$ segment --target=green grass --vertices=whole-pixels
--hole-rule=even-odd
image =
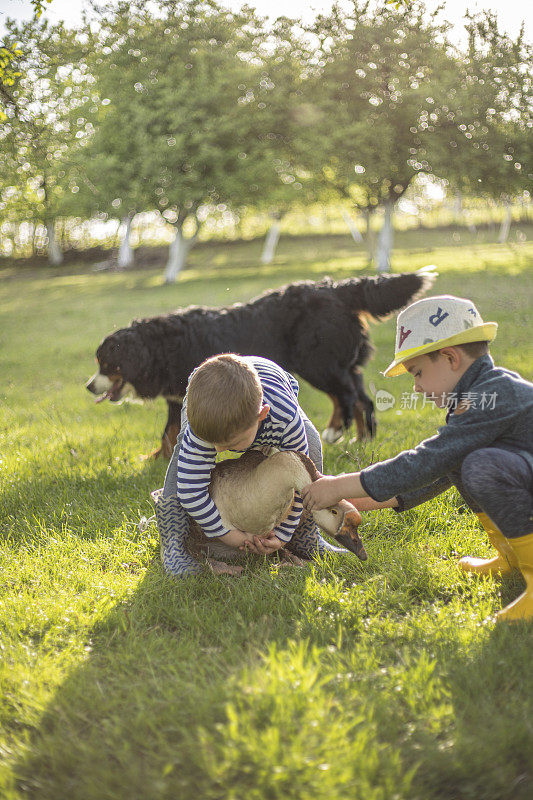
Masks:
[[[149,491],[162,485],[166,464],[138,458],[155,446],[165,421],[163,401],[147,405],[95,406],[82,384],[94,370],[93,352],[102,336],[134,318],[193,303],[235,302],[291,280],[328,274],[336,278],[365,273],[365,253],[346,237],[283,239],[271,269],[258,266],[259,243],[205,246],[192,255],[191,267],[174,287],[163,286],[161,271],[140,270],[125,274],[92,273],[82,265],[62,270],[5,268],[0,275],[1,474],[0,623],[0,797],[97,800],[319,798],[381,800],[526,800],[533,793],[533,642],[530,625],[495,625],[490,616],[520,591],[519,578],[500,582],[461,575],[454,564],[461,554],[490,552],[485,536],[453,490],[404,516],[385,511],[366,515],[361,531],[370,557],[365,564],[349,556],[281,572],[251,557],[241,579],[203,575],[176,583],[162,573],[155,526],[141,533],[138,521],[153,514]],[[533,245],[453,242],[450,232],[411,232],[398,236],[395,270],[435,263],[441,272],[434,291],[472,297],[485,319],[501,323],[492,353],[498,362],[533,377],[533,349],[530,333]],[[400,409],[402,392],[412,392],[408,378],[386,380],[379,374],[392,357],[394,319],[371,328],[377,355],[365,370],[366,379],[396,395],[396,408],[381,414],[377,440],[363,445],[346,438],[325,451],[327,471],[351,470],[391,455],[433,433],[442,420],[436,409]],[[325,426],[330,410],[328,398],[303,384],[300,401],[319,427]]]

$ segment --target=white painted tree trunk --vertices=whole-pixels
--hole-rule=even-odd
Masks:
[[[47,247],[49,263],[54,266],[60,265],[63,261],[63,255],[56,239],[55,232],[55,226],[54,222],[48,222],[46,225],[48,243]]]
[[[499,243],[503,243],[507,242],[509,235],[511,224],[511,206],[509,202],[505,200],[504,204],[505,210],[505,215],[503,220],[501,224],[498,240]]]
[[[394,205],[394,201],[387,201],[384,205],[384,219],[382,227],[379,233],[377,249],[377,266],[378,272],[390,272],[390,257],[393,241],[393,231],[392,220]]]
[[[169,255],[165,271],[165,283],[174,283],[180,271],[184,268],[188,253],[195,243],[197,238],[197,233],[188,239],[183,236],[183,229],[181,227],[176,229],[176,236],[169,246]]]
[[[346,210],[342,210],[342,216],[353,238],[356,243],[360,243],[363,241],[363,237],[350,216]]]
[[[121,226],[123,230],[122,234],[122,238],[119,246],[117,263],[119,268],[124,269],[131,267],[134,262],[134,254],[130,244],[130,235],[133,216],[131,214],[123,218]]]
[[[264,245],[260,260],[264,264],[270,264],[273,260],[280,236],[281,228],[281,219],[274,219],[274,220],[266,236]]]

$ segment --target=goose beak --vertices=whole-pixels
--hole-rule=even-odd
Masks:
[[[358,527],[361,521],[361,514],[355,509],[345,512],[341,527],[335,537],[337,541],[363,561],[367,560],[368,556],[358,532]]]

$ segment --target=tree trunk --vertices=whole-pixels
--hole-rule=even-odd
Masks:
[[[453,212],[454,220],[456,224],[461,224],[462,215],[463,211],[462,204],[462,195],[460,192],[456,192],[454,198],[453,208]]]
[[[183,236],[183,224],[177,227],[175,238],[169,245],[169,255],[165,271],[165,283],[173,283],[185,265],[188,253],[195,243],[198,236],[199,225],[193,236],[187,239]]]
[[[470,233],[475,234],[477,233],[477,229],[475,224],[472,220],[470,212],[466,218],[467,227]]]
[[[366,224],[365,237],[368,259],[368,267],[371,267],[374,261],[374,249],[375,251],[374,233],[371,226],[372,217],[374,213],[374,208],[366,208],[364,213]]]
[[[363,241],[363,237],[358,229],[355,225],[351,217],[346,210],[342,209],[342,216],[350,232],[353,239],[356,243],[360,243]]]
[[[46,223],[48,243],[47,247],[49,264],[53,266],[59,266],[63,261],[63,255],[55,237],[55,225],[53,221]]]
[[[520,222],[523,224],[529,224],[530,220],[530,215],[531,201],[527,200],[523,197],[520,200],[521,209],[520,218]]]
[[[263,249],[260,260],[264,264],[270,264],[273,260],[280,236],[282,214],[276,214],[270,228],[267,233]]]
[[[68,245],[67,241],[66,228],[66,221],[63,217],[61,228],[61,248],[64,253],[67,249]]]
[[[498,238],[498,243],[503,243],[507,242],[510,230],[511,224],[511,204],[507,201],[504,202],[505,211],[505,215],[502,221]]]
[[[472,221],[470,212],[463,209],[463,198],[461,192],[456,192],[454,200],[454,220],[457,225],[461,225],[464,221],[469,232],[473,234],[477,234],[477,229],[475,225]]]
[[[393,233],[392,218],[394,207],[394,200],[387,200],[384,204],[384,219],[382,227],[379,233],[377,251],[377,266],[378,272],[390,272],[390,257],[393,241]]]
[[[134,260],[134,254],[130,244],[130,238],[131,226],[134,214],[130,214],[123,218],[122,225],[124,229],[123,234],[119,248],[117,261],[119,269],[125,269],[133,266]]]

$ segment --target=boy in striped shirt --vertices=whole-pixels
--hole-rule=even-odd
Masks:
[[[182,426],[166,479],[175,480],[178,499],[183,507],[197,522],[208,537],[219,537],[226,545],[269,555],[290,541],[299,523],[303,508],[301,499],[297,493],[290,514],[268,536],[258,537],[236,529],[228,529],[222,523],[219,512],[209,494],[208,488],[217,453],[229,450],[241,452],[253,447],[270,445],[282,450],[294,450],[309,455],[321,471],[321,446],[319,434],[298,404],[299,387],[295,379],[272,361],[260,357],[223,354],[206,360],[191,374],[182,413]]]

